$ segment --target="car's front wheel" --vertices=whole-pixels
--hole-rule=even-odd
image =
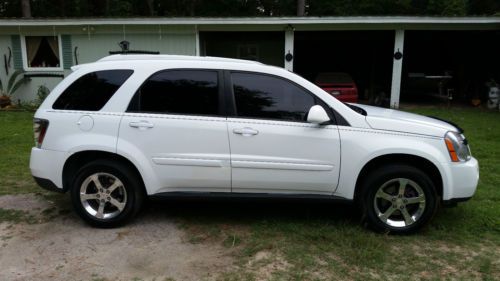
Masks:
[[[438,205],[438,196],[433,182],[424,172],[412,166],[401,164],[403,165],[390,165],[384,166],[371,172],[362,183],[359,201],[364,212],[364,217],[369,226],[377,231],[397,233],[412,233],[424,226],[433,217]]]
[[[93,226],[106,228],[119,226],[134,217],[142,205],[143,197],[141,182],[134,171],[126,165],[121,163],[108,160],[97,160],[86,165],[79,170],[71,188],[71,196],[73,205],[78,215],[88,223]]]

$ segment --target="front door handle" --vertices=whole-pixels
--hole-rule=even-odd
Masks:
[[[135,128],[144,129],[153,128],[154,126],[153,124],[147,121],[142,121],[138,122],[130,122],[129,125],[130,127]]]
[[[246,137],[256,135],[260,132],[256,130],[248,127],[243,128],[235,129],[234,128],[233,133],[238,134],[239,134]]]

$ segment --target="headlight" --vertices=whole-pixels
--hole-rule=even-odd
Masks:
[[[444,140],[452,161],[455,162],[463,162],[467,161],[471,159],[471,155],[467,140],[465,138],[463,135],[455,132],[450,131],[446,133]]]

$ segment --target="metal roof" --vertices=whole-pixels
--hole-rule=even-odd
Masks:
[[[357,16],[355,17],[267,17],[245,18],[92,18],[58,19],[51,18],[41,19],[37,18],[31,19],[0,19],[0,33],[4,34],[16,32],[33,32],[37,30],[41,32],[50,29],[54,32],[63,30],[67,33],[82,33],[82,26],[97,27],[101,30],[94,32],[115,32],[118,28],[124,30],[130,28],[134,28],[126,32],[146,32],[153,27],[161,29],[162,27],[171,28],[192,28],[199,31],[282,31],[288,28],[292,28],[297,31],[359,30],[395,30],[399,29],[410,30],[500,30],[500,17],[444,17],[374,16]]]
[[[500,17],[435,17],[403,16],[354,16],[352,17],[257,17],[251,18],[247,17],[235,18],[161,18],[157,17],[151,18],[62,18],[4,19],[0,19],[0,26],[61,26],[84,25],[278,25],[289,24],[293,25],[342,24],[438,24],[446,24],[496,25],[500,29]]]

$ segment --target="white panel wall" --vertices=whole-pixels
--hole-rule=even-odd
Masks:
[[[0,78],[4,85],[5,83],[6,85],[6,74],[4,64],[4,55],[8,56],[8,47],[12,48],[11,46],[11,42],[10,35],[0,35]],[[13,62],[11,62],[12,66]]]
[[[75,63],[74,52],[75,47],[78,47],[77,54],[79,64],[92,62],[109,55],[109,51],[117,51],[121,50],[118,43],[124,40],[130,41],[130,50],[158,51],[163,54],[192,55],[196,55],[196,35],[194,30],[185,28],[180,30],[161,32],[152,29],[142,34],[123,32],[116,30],[111,34],[85,34],[71,35],[73,63]],[[13,97],[13,101],[17,103],[19,99],[23,101],[33,101],[36,97],[36,93],[40,85],[44,85],[50,89],[54,88],[62,79],[57,77],[49,77],[47,78],[33,78],[18,89]],[[7,82],[3,59],[3,54],[8,55],[8,47],[11,47],[11,35],[0,35],[0,77],[5,86]],[[70,70],[52,72],[68,75]],[[14,72],[12,60],[9,74]],[[24,31],[25,35],[31,33]]]
[[[109,51],[117,51],[121,50],[118,43],[124,40],[129,41],[131,50],[158,51],[163,54],[192,55],[196,55],[196,36],[194,32],[190,34],[161,34],[131,34],[113,34],[83,35],[76,35],[72,36],[72,48],[78,47],[77,51],[78,61],[80,64],[94,61],[109,55]]]

